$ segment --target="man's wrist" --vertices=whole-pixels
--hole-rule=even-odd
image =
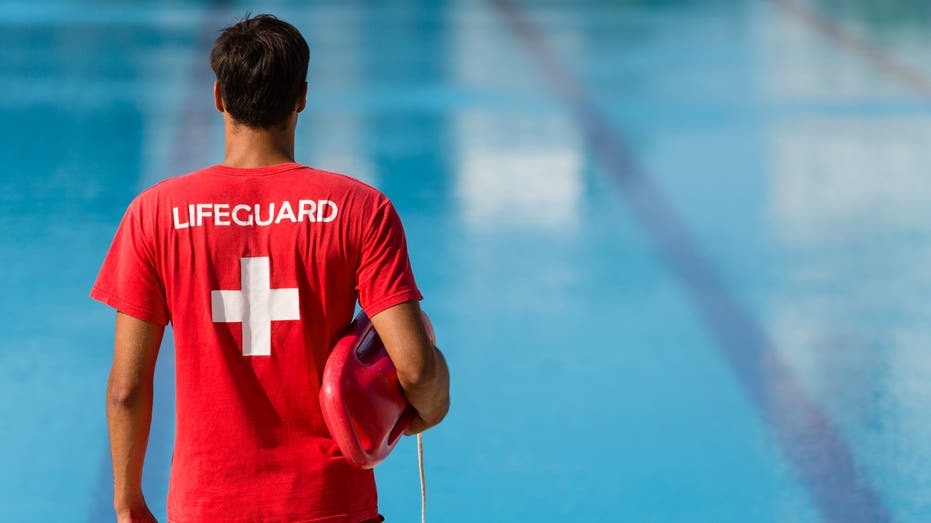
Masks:
[[[117,515],[124,514],[130,514],[134,512],[147,510],[147,505],[142,492],[139,491],[125,494],[118,494],[114,499],[114,509]]]

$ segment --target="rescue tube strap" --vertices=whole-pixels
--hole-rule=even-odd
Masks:
[[[426,499],[426,490],[424,464],[423,439],[422,432],[417,435],[418,458],[421,492],[421,522],[425,523]]]

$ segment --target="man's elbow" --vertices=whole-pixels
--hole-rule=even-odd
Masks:
[[[398,379],[404,389],[421,389],[431,387],[436,381],[436,371],[435,356],[422,361],[407,365],[398,369]]]
[[[445,359],[439,349],[431,345],[429,349],[425,351],[423,357],[409,362],[402,368],[398,368],[398,378],[405,390],[416,389],[422,390],[441,386],[445,380],[444,375],[447,373]]]

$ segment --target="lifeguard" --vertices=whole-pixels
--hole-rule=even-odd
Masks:
[[[369,318],[396,370],[397,384],[413,410],[406,434],[417,434],[441,422],[449,407],[449,373],[443,356],[431,341],[418,302],[422,297],[414,279],[401,220],[391,201],[378,190],[348,176],[310,168],[294,161],[295,127],[306,102],[309,48],[296,28],[270,15],[247,18],[221,32],[211,52],[211,65],[217,76],[213,99],[224,120],[225,152],[222,163],[166,180],[142,192],[129,205],[90,295],[117,309],[113,364],[107,387],[107,412],[114,477],[114,508],[118,523],[156,523],[143,495],[141,479],[152,409],[154,368],[166,325],[171,324],[174,340],[176,425],[166,513],[170,523],[376,523],[380,521],[374,472],[351,465],[327,427],[318,401],[325,362],[352,319],[357,303]]]

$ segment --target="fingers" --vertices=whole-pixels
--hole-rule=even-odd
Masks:
[[[418,434],[423,432],[429,427],[423,420],[423,419],[418,416],[413,419],[411,423],[405,431],[405,435],[410,436]]]

